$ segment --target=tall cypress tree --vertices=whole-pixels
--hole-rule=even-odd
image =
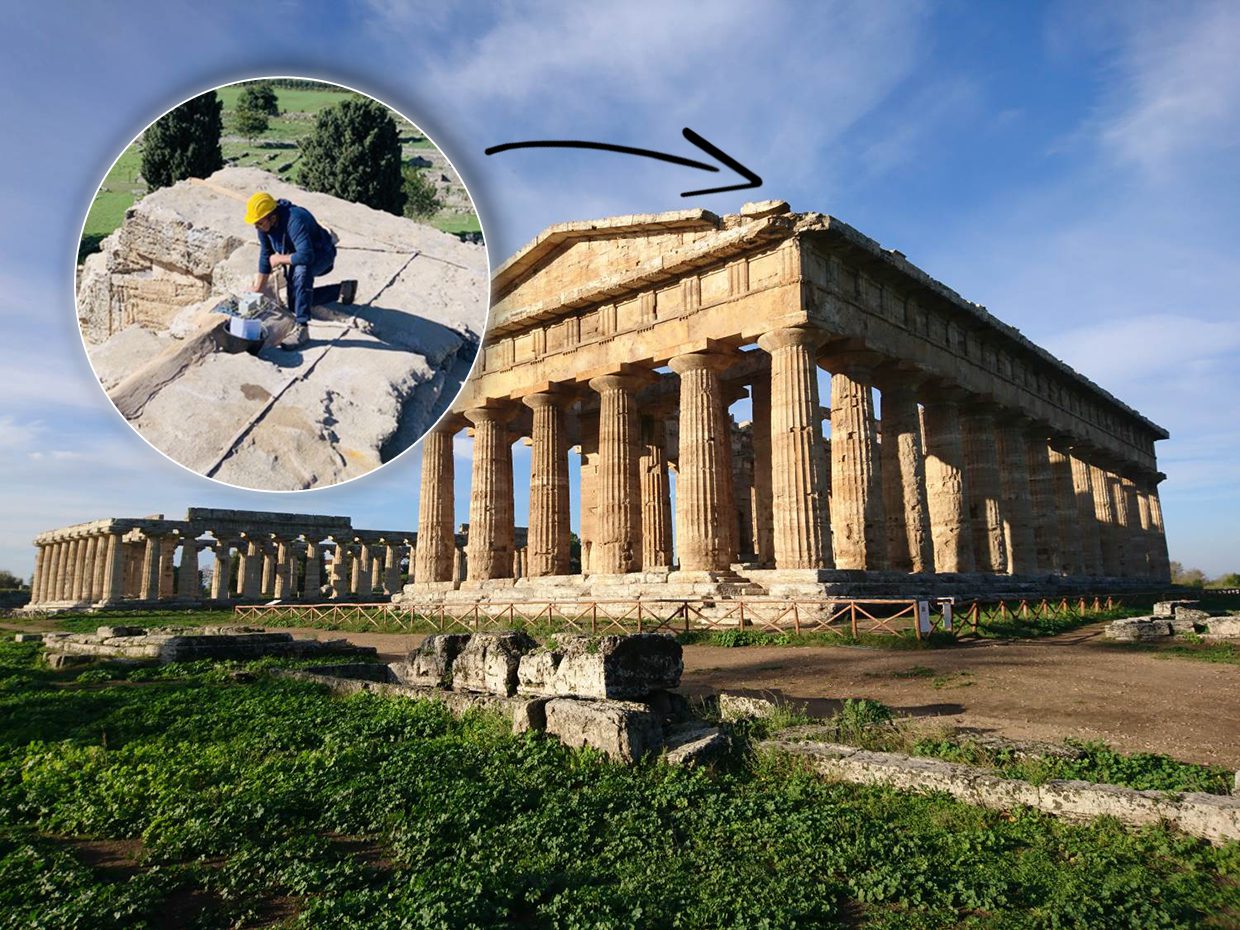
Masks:
[[[222,104],[214,91],[209,91],[182,104],[155,122],[143,133],[142,172],[150,191],[189,177],[205,177],[224,166],[220,140],[222,129]]]
[[[314,130],[301,142],[302,155],[299,180],[304,187],[401,216],[405,200],[399,133],[394,119],[383,105],[371,99],[349,99],[324,109],[318,116]]]

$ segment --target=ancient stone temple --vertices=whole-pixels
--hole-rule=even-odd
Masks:
[[[165,519],[163,514],[137,518],[110,518],[44,532],[34,540],[37,550],[29,609],[40,610],[123,605],[138,606],[296,599],[311,603],[335,599],[382,601],[402,588],[402,563],[408,561],[417,537],[411,532],[354,529],[347,517],[200,508],[190,508],[183,519]]]
[[[403,599],[765,595],[776,596],[1128,587],[1165,583],[1169,570],[1153,444],[1169,434],[1004,323],[837,219],[768,200],[722,218],[700,209],[563,224],[548,228],[494,273],[492,315],[482,358],[450,414],[424,440],[416,581]],[[529,539],[516,572],[512,448],[517,440],[532,444]],[[471,481],[467,572],[461,582],[454,557],[453,498],[457,480]],[[464,429],[473,437],[472,475],[454,475],[453,438]],[[579,518],[580,556],[570,553],[570,509]],[[738,424],[728,408],[747,397],[751,415]],[[570,469],[579,469],[579,494],[570,499]],[[829,397],[820,392],[819,372],[829,373]]]

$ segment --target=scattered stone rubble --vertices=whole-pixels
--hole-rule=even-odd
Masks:
[[[294,638],[291,634],[241,626],[206,626],[201,628],[148,630],[129,626],[101,626],[93,633],[33,633],[17,634],[17,641],[42,641],[50,667],[58,668],[101,660],[165,663],[210,659],[221,660],[227,659],[250,660],[269,656],[288,657],[345,656],[351,657],[374,656],[377,651],[372,647],[356,646],[343,639],[327,641]]]
[[[542,646],[524,632],[429,635],[404,661],[387,666],[334,666],[281,674],[322,681],[341,691],[364,690],[443,701],[456,713],[475,706],[496,709],[511,717],[515,731],[538,730],[556,737],[568,746],[590,746],[619,761],[632,762],[665,752],[667,761],[678,764],[702,764],[726,750],[729,742],[721,730],[691,717],[687,701],[675,692],[683,670],[682,648],[674,638],[659,634],[602,637],[560,636]]]
[[[303,191],[258,168],[227,167],[205,179],[190,179],[148,194],[127,211],[125,221],[82,266],[78,286],[78,317],[94,370],[117,408],[152,445],[188,468],[232,484],[259,489],[288,490],[334,484],[365,473],[413,443],[455,396],[476,354],[489,309],[486,249],[409,219],[323,194]],[[225,298],[250,290],[259,251],[254,230],[243,222],[245,198],[258,189],[306,207],[338,238],[335,269],[315,284],[358,280],[354,306],[316,308],[308,345],[292,354],[271,347],[282,333],[269,328],[265,347],[258,355],[236,354],[225,331],[228,317],[210,311]],[[184,429],[186,410],[193,410],[194,430]]]
[[[1123,642],[1159,641],[1180,634],[1197,634],[1208,640],[1221,640],[1240,639],[1240,616],[1232,615],[1216,616],[1196,606],[1199,602],[1194,600],[1174,600],[1155,603],[1152,615],[1114,620],[1108,625],[1104,633],[1107,638]]]
[[[882,785],[905,791],[924,792],[941,791],[969,804],[1003,810],[1025,805],[1066,819],[1081,820],[1107,815],[1133,827],[1163,823],[1216,844],[1240,838],[1240,797],[1208,794],[1146,791],[1074,780],[1053,780],[1040,784],[1007,778],[967,765],[901,754],[863,750],[850,746],[826,742],[800,741],[783,734],[779,738],[762,741],[760,748],[779,751],[804,760],[819,773],[830,778],[859,784]]]

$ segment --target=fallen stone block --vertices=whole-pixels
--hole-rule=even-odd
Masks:
[[[1212,619],[1211,615],[1208,611],[1187,606],[1181,606],[1177,605],[1174,611],[1174,617],[1176,621],[1184,621],[1192,623],[1206,623]]]
[[[30,642],[43,642],[44,637],[43,634],[37,633],[17,633],[14,637],[14,641],[19,643]]]
[[[452,690],[483,692],[511,696],[517,692],[518,668],[522,656],[536,649],[537,643],[522,631],[507,631],[498,633],[479,633],[473,635],[452,664]]]
[[[1212,638],[1229,639],[1240,638],[1240,617],[1236,616],[1228,617],[1212,617],[1205,623],[1207,634]]]
[[[679,765],[701,765],[706,764],[723,755],[729,749],[729,740],[720,728],[707,726],[698,721],[692,721],[672,728],[666,734],[664,759],[668,764]]]
[[[134,626],[102,626],[97,628],[95,635],[100,638],[107,639],[121,637],[136,637],[147,635],[147,630],[143,628]]]
[[[522,693],[564,695],[625,700],[643,698],[654,692],[678,687],[683,669],[683,651],[679,643],[670,636],[649,633],[626,636],[609,635],[597,638],[585,636],[557,636],[554,647],[541,650],[523,659],[524,670],[519,675]]]
[[[546,705],[550,699],[546,697],[539,697],[526,700],[516,699],[512,700],[512,721],[514,733],[521,733],[531,731],[541,732],[546,730]]]
[[[1198,600],[1178,599],[1154,603],[1152,616],[1162,618],[1169,618],[1174,616],[1177,607],[1189,607],[1199,604]]]
[[[607,701],[557,697],[546,702],[546,732],[570,747],[590,746],[618,761],[633,762],[660,751],[663,744],[663,731],[658,719],[647,706],[633,702]]]
[[[407,684],[449,688],[453,680],[453,666],[457,658],[470,641],[470,634],[454,634],[431,634],[424,639],[417,649],[409,653],[406,665],[408,678],[403,682]]]
[[[721,692],[718,696],[718,702],[720,718],[729,722],[747,718],[756,719],[762,719],[772,716],[778,708],[775,701],[768,699],[725,692]]]
[[[1137,642],[1158,640],[1172,635],[1171,624],[1166,618],[1139,617],[1114,620],[1108,625],[1104,633],[1107,638],[1123,642]]]

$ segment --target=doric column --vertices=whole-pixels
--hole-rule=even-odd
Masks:
[[[92,553],[94,542],[94,536],[86,536],[80,540],[78,557],[77,562],[78,568],[75,574],[75,582],[73,594],[73,600],[80,602],[88,600],[94,567],[92,560]]]
[[[578,430],[580,438],[580,481],[579,485],[580,513],[581,572],[586,575],[593,571],[592,555],[597,533],[597,479],[599,452],[599,411],[583,411],[578,416]]]
[[[36,545],[36,563],[35,572],[33,577],[31,603],[33,605],[41,603],[47,600],[47,587],[53,552],[51,545],[46,543]]]
[[[249,599],[258,599],[261,594],[264,557],[262,541],[255,537],[251,536],[246,539],[246,546],[241,591],[242,597]]]
[[[527,546],[527,576],[566,575],[570,573],[570,516],[567,437],[564,411],[571,398],[563,393],[545,392],[524,397],[522,402],[532,410],[531,478]]]
[[[768,427],[764,430],[769,442],[769,455],[763,455],[771,486],[771,549],[776,569],[827,570],[835,565],[832,551],[830,518],[826,502],[830,480],[826,449],[822,433],[816,350],[824,337],[816,330],[804,328],[782,328],[759,337],[759,346],[770,355],[769,395],[764,404],[769,410]],[[755,448],[755,471],[758,467],[759,452]],[[755,485],[761,483],[755,472]]]
[[[1055,573],[1059,562],[1059,527],[1054,480],[1051,471],[1046,427],[1035,423],[1027,430],[1027,443],[1030,479],[1030,490],[1038,572]]]
[[[882,407],[880,452],[885,516],[888,566],[891,570],[906,572],[934,572],[934,553],[925,482],[925,466],[915,380],[903,372],[888,372],[879,382]]]
[[[275,541],[274,563],[273,572],[274,576],[272,592],[275,599],[287,599],[290,595],[290,547],[288,541],[278,537]]]
[[[964,456],[958,403],[951,394],[935,390],[928,393],[923,404],[926,456],[926,486],[934,548],[935,572],[971,572],[976,569],[968,518]]]
[[[160,561],[159,596],[161,600],[168,599],[174,595],[175,584],[174,563],[177,540],[176,536],[169,534],[162,539]]]
[[[590,380],[589,386],[600,395],[599,432],[599,466],[597,484],[597,536],[592,552],[592,572],[600,574],[619,574],[640,571],[642,565],[641,540],[641,503],[639,469],[640,433],[634,394],[645,381],[633,375],[610,374]]]
[[[1113,504],[1107,472],[1098,465],[1090,464],[1091,485],[1093,490],[1103,567],[1105,576],[1118,577],[1121,573],[1120,550],[1117,545]]]
[[[333,599],[340,599],[345,598],[350,594],[349,549],[346,540],[337,538],[335,542],[334,550],[330,570],[330,583]]]
[[[718,374],[733,362],[729,357],[708,353],[693,353],[672,358],[669,365],[680,377],[678,482],[676,512],[677,543],[680,570],[687,572],[728,572],[736,556],[733,524],[734,508],[732,498],[730,431],[726,425],[727,411]]]
[[[468,573],[466,552],[464,548],[454,547],[453,562],[453,580],[458,583],[463,582],[467,577]]]
[[[163,537],[159,535],[147,535],[144,556],[142,574],[142,585],[141,598],[146,601],[154,601],[159,598],[161,577]]]
[[[1104,472],[1112,508],[1112,534],[1116,551],[1116,558],[1119,576],[1126,577],[1131,573],[1128,558],[1129,541],[1128,536],[1129,522],[1127,508],[1127,501],[1118,475],[1107,468]]]
[[[1055,504],[1059,522],[1058,549],[1060,562],[1056,569],[1068,575],[1079,576],[1084,574],[1083,555],[1081,540],[1077,525],[1078,515],[1071,466],[1068,456],[1068,442],[1065,438],[1052,436],[1049,443],[1048,459],[1050,466],[1055,495]]]
[[[468,546],[468,572],[470,581],[513,577],[514,517],[511,441],[507,425],[515,411],[507,408],[482,408],[469,409],[465,415],[474,425],[474,446]]]
[[[401,570],[402,546],[397,543],[387,543],[386,548],[385,570],[383,581],[383,586],[386,593],[393,596],[401,591]]]
[[[321,599],[321,587],[322,559],[321,548],[318,542],[307,539],[305,553],[305,564],[303,597],[310,603],[318,603]]]
[[[965,466],[967,474],[966,495],[976,568],[980,572],[1007,573],[1007,557],[1004,530],[994,417],[989,406],[980,404],[969,404],[961,410],[961,427]]]
[[[1014,414],[1008,414],[997,420],[997,433],[1002,505],[1001,512],[1007,556],[1007,569],[1010,574],[1028,575],[1037,573],[1039,567],[1033,510],[1026,422]]]
[[[883,504],[881,460],[878,448],[871,369],[850,358],[836,356],[825,360],[826,367],[831,370],[831,525],[836,567],[840,569],[877,570],[887,567],[886,542],[887,529]]]
[[[262,560],[261,595],[274,595],[276,570],[276,552],[274,543],[269,540],[262,545]]]
[[[142,568],[145,556],[146,539],[140,539],[130,543],[125,543],[123,547],[124,557],[124,592],[126,596],[141,600],[142,592]]]
[[[183,600],[196,601],[201,599],[201,590],[199,584],[198,551],[197,539],[191,536],[181,539],[181,557],[178,581],[178,597]]]
[[[124,561],[123,532],[111,531],[107,535],[105,562],[105,577],[104,588],[101,600],[105,603],[112,604],[119,603],[124,597]]]
[[[1170,563],[1160,499],[1157,484],[1162,478],[1161,473],[1149,482],[1147,493],[1150,510],[1151,528],[1153,536],[1154,568],[1154,575],[1157,580],[1165,582],[1170,582]]]
[[[673,560],[673,546],[671,522],[670,490],[664,417],[665,411],[641,419],[642,441],[642,453],[639,465],[642,509],[642,569],[650,571],[670,568]]]
[[[1135,484],[1135,494],[1139,527],[1139,535],[1138,539],[1141,556],[1141,563],[1144,569],[1142,577],[1152,578],[1156,577],[1157,556],[1153,544],[1152,522],[1148,495],[1144,487],[1144,479],[1140,482]]]
[[[771,426],[771,370],[767,368],[758,373],[751,384],[752,436],[754,457],[753,504],[754,546],[758,564],[765,568],[773,568],[775,564],[774,543]]]
[[[86,594],[87,600],[93,604],[103,599],[105,586],[108,539],[106,533],[100,532],[93,537],[93,545],[91,555],[91,569]]]
[[[1136,484],[1129,476],[1119,476],[1120,490],[1125,502],[1126,524],[1126,556],[1127,574],[1132,577],[1146,577],[1148,573],[1146,547],[1141,528]]]
[[[372,594],[381,593],[383,589],[383,582],[385,566],[386,547],[378,545],[372,545],[369,565],[370,569],[370,586]]]
[[[352,591],[359,597],[366,598],[372,594],[372,567],[373,555],[369,542],[362,541],[359,548],[357,557],[354,561],[352,575]]]
[[[45,567],[46,554],[45,553],[46,547],[41,544],[36,544],[36,559],[34,569],[31,578],[30,606],[39,604],[43,581],[43,575]]]
[[[80,571],[78,560],[81,547],[81,540],[75,536],[68,543],[65,568],[64,572],[65,580],[61,597],[65,600],[74,600]]]
[[[1089,466],[1078,449],[1074,448],[1070,457],[1077,516],[1076,527],[1080,538],[1083,574],[1092,577],[1102,576],[1103,572],[1101,545]]]
[[[230,599],[231,593],[231,551],[232,547],[229,541],[218,538],[214,550],[215,559],[213,570],[210,596],[212,600],[221,601]]]
[[[44,545],[44,566],[42,576],[40,601],[44,603],[56,600],[56,587],[60,570],[59,566],[60,556],[59,542],[52,542]]]
[[[448,582],[453,580],[455,549],[454,523],[455,517],[453,441],[459,429],[459,420],[446,417],[446,421],[423,437],[418,537],[416,555],[416,565],[411,566],[412,579],[421,582]]]
[[[47,601],[58,601],[62,599],[62,595],[64,572],[64,567],[67,548],[65,541],[59,540],[52,543],[52,561],[47,584]]]

